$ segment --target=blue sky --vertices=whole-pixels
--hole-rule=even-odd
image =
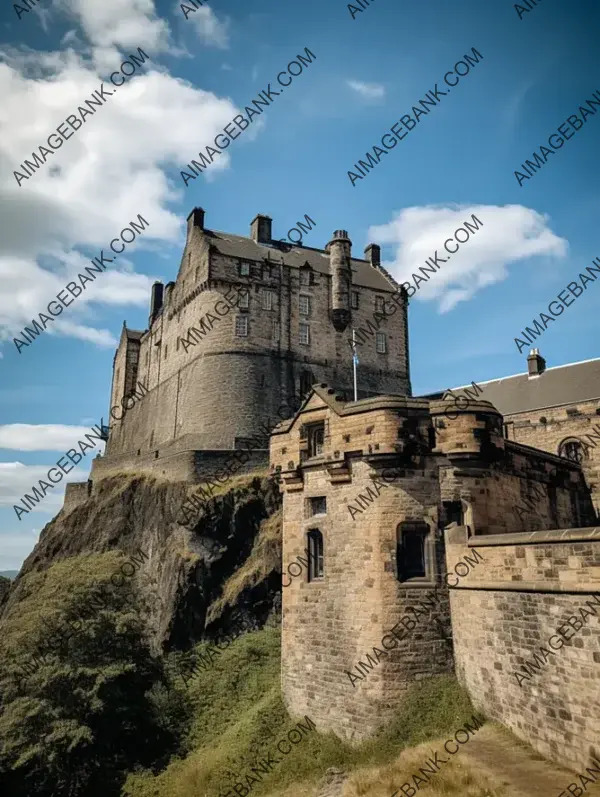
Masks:
[[[383,260],[395,277],[404,278],[475,212],[485,225],[410,303],[411,376],[414,394],[525,371],[525,353],[519,354],[513,340],[600,251],[597,147],[600,119],[594,116],[521,188],[513,173],[600,85],[594,62],[599,9],[591,0],[545,0],[520,19],[513,3],[429,0],[414,4],[377,0],[353,19],[345,3],[317,0],[294,3],[218,1],[184,17],[180,4],[134,0],[45,0],[20,20],[9,3],[0,10],[0,195],[3,203],[0,254],[0,570],[18,567],[62,502],[60,488],[19,522],[11,506],[89,427],[107,413],[114,346],[125,318],[133,329],[147,327],[149,287],[154,279],[174,280],[179,265],[186,216],[195,205],[206,208],[206,227],[246,235],[255,213],[271,214],[277,239],[307,213],[316,223],[304,243],[323,248],[336,228],[348,230],[357,257],[371,240],[383,243]],[[18,353],[11,338],[39,313],[84,261],[94,256],[139,212],[151,223],[149,229],[61,317],[61,322]],[[116,96],[112,98],[31,178],[18,187],[13,172],[81,102],[139,45],[151,58]],[[307,46],[317,58],[251,127],[220,156],[214,169],[184,187],[179,171],[282,70]],[[537,344],[550,366],[597,357],[599,286],[593,285],[544,334]],[[346,173],[405,114],[474,46],[484,58],[366,177],[353,187]]]

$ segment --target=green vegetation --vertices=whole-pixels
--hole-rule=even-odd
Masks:
[[[181,694],[186,693],[194,707],[192,720],[185,744],[187,755],[176,759],[158,776],[142,771],[129,777],[123,793],[129,797],[212,797],[226,793],[239,776],[272,751],[282,759],[275,746],[301,718],[291,718],[283,705],[280,689],[279,630],[266,627],[261,631],[246,635],[224,649],[211,668],[197,673],[188,683],[188,692],[178,672],[188,676],[198,655],[208,647],[203,643],[187,654],[172,654],[167,665],[171,686]],[[252,795],[261,795],[299,786],[304,792],[321,779],[328,767],[339,767],[347,771],[367,765],[384,764],[397,758],[402,749],[453,731],[472,716],[473,710],[467,696],[452,676],[443,676],[416,684],[408,693],[406,703],[394,722],[375,737],[358,747],[350,747],[332,734],[309,733],[261,782],[252,783]]]
[[[112,552],[76,557],[57,563],[44,572],[32,572],[23,579],[21,599],[3,620],[0,630],[0,705],[0,784],[10,797],[58,797],[106,797],[118,795],[125,773],[137,766],[161,765],[178,750],[177,737],[189,719],[189,707],[170,695],[165,701],[166,679],[162,673],[162,662],[151,657],[138,605],[127,584],[117,587],[109,581],[126,559],[120,554]]]
[[[109,579],[126,559],[120,554],[114,552],[75,557],[55,564],[45,572],[31,573],[23,580],[21,598],[3,619],[0,637],[0,703],[0,787],[13,797],[217,797],[226,793],[239,778],[271,753],[282,761],[252,786],[252,796],[310,794],[330,766],[357,773],[356,794],[368,793],[360,768],[390,767],[404,749],[442,736],[446,739],[474,713],[466,695],[451,675],[425,680],[411,687],[397,719],[372,739],[354,748],[332,735],[311,730],[284,756],[275,747],[303,717],[290,717],[282,701],[280,689],[280,631],[274,626],[244,635],[216,655],[213,666],[204,670],[194,666],[209,644],[201,643],[188,652],[173,652],[163,659],[151,655],[142,618],[140,599],[131,592],[130,585],[114,586]],[[266,520],[247,567],[233,577],[224,605],[261,575],[260,560],[270,570],[270,556],[280,543],[279,516]],[[38,652],[46,640],[67,623],[78,630],[41,659]],[[22,663],[38,654],[38,662],[24,678]],[[95,597],[103,585],[103,605],[99,607]],[[456,781],[463,789],[468,783],[462,775]]]

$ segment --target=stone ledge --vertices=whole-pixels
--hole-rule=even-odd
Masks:
[[[587,594],[591,595],[600,594],[600,583],[576,584],[563,585],[558,583],[553,584],[545,581],[520,581],[516,582],[492,581],[483,580],[478,582],[467,583],[466,580],[453,587],[449,586],[451,591],[464,590],[507,591],[532,592],[539,593]]]
[[[600,541],[600,527],[585,527],[587,528],[547,530],[488,535],[473,535],[467,541],[468,547],[485,546],[495,546],[539,544],[594,541]],[[456,542],[451,539],[451,543]]]

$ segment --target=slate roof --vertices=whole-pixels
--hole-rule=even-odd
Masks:
[[[531,377],[526,373],[478,383],[484,392],[477,399],[491,402],[505,416],[528,411],[578,403],[594,399],[600,399],[600,358],[548,368],[540,375]],[[442,396],[445,391],[439,393],[431,394],[422,398],[437,398]],[[458,392],[466,386],[451,388]]]
[[[307,262],[317,272],[324,275],[330,275],[329,255],[322,250],[276,241],[266,244],[258,243],[251,239],[226,232],[210,230],[202,230],[214,247],[223,255],[262,262],[263,258],[279,264],[282,259],[287,266],[300,268]],[[359,287],[365,287],[384,292],[395,292],[396,286],[391,278],[387,279],[381,271],[374,267],[366,260],[351,258],[352,282]]]
[[[126,334],[128,339],[139,340],[144,336],[145,332],[137,330],[126,328]]]

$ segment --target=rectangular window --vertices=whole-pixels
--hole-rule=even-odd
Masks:
[[[262,295],[262,309],[269,311],[273,309],[273,291],[269,290],[263,290]]]
[[[326,514],[326,497],[310,497],[310,503],[311,515],[317,515]]]
[[[278,342],[280,339],[280,325],[278,320],[273,319],[272,324],[272,337],[273,341]]]
[[[323,453],[324,435],[324,422],[307,425],[308,441],[308,453],[309,457],[319,456]]]
[[[310,311],[310,297],[305,295],[299,295],[299,313],[302,315],[309,315]]]
[[[308,532],[307,538],[308,544],[309,561],[308,578],[309,582],[323,577],[324,572],[323,561],[323,538],[321,533],[317,528]]]
[[[239,272],[240,276],[249,276],[250,274],[250,264],[247,262],[243,262],[239,264]]]
[[[387,350],[386,345],[386,337],[385,333],[381,332],[376,332],[376,353],[386,353]]]
[[[239,294],[239,298],[238,307],[241,309],[249,309],[249,291],[245,291]]]
[[[245,316],[236,316],[235,321],[235,335],[245,337],[248,335],[248,317],[244,315]]]
[[[166,360],[167,358],[168,344],[165,344],[164,353],[164,359]]]
[[[397,527],[397,558],[398,576],[400,581],[406,581],[414,579],[423,580],[428,576],[426,554],[426,542],[429,532],[427,523],[404,521]]]
[[[304,286],[310,285],[311,281],[311,273],[308,267],[300,270],[300,284]]]
[[[262,275],[263,280],[266,280],[271,278],[271,266],[267,264],[263,266]]]
[[[308,324],[300,324],[299,333],[299,341],[301,344],[308,345],[310,344],[310,328]]]
[[[351,296],[351,308],[354,309],[359,309],[359,292],[357,291],[352,291]]]
[[[378,312],[383,313],[384,309],[384,298],[380,296],[376,296],[375,299],[375,311]]]

